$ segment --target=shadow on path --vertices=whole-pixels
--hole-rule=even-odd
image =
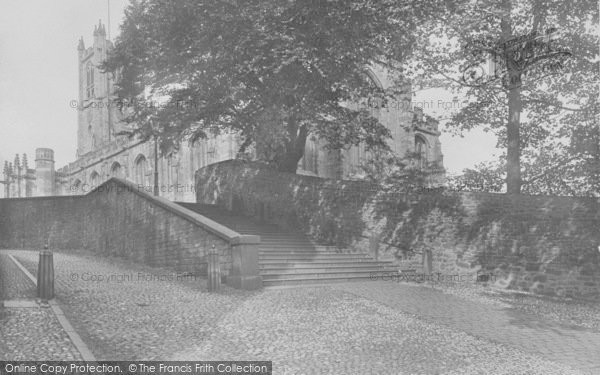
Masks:
[[[583,370],[594,371],[600,368],[600,332],[589,329],[551,322],[535,315],[505,307],[471,301],[430,288],[400,283],[383,282],[341,284],[335,287],[368,299],[373,300],[431,322],[442,324],[490,341],[517,348],[531,354],[540,355],[549,360],[563,363]]]

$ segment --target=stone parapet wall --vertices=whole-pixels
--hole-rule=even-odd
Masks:
[[[228,277],[235,276],[234,261],[240,248],[257,253],[258,236],[243,236],[213,221],[162,198],[153,196],[138,189],[137,185],[114,178],[109,180],[87,195],[66,197],[46,197],[0,200],[0,248],[21,249],[40,249],[47,240],[51,249],[91,251],[99,255],[118,256],[153,266],[167,267],[180,272],[188,272],[201,275],[206,274],[208,250],[214,246],[219,251],[223,276]],[[245,269],[256,268],[254,276],[258,275],[258,265],[244,265]]]
[[[86,211],[86,203],[82,196],[72,197],[43,197],[0,199],[0,248],[29,249],[41,249],[46,241],[64,249],[81,249],[83,245],[84,212]]]

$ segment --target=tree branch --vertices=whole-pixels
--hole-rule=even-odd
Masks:
[[[461,81],[458,80],[449,76],[445,73],[439,69],[432,63],[430,59],[424,58],[423,58],[432,69],[443,76],[447,79],[452,81],[462,86],[467,87],[482,89],[488,88],[497,91],[503,92],[505,90],[504,89],[498,86],[493,86],[488,84],[489,82],[479,85],[474,85]]]
[[[565,110],[572,111],[583,112],[587,111],[587,108],[578,109],[576,108],[571,108],[565,107],[561,105],[538,99],[523,99],[522,102],[526,104],[527,103],[537,103],[549,105]]]
[[[581,156],[579,155],[575,155],[565,160],[560,164],[554,166],[547,169],[543,172],[528,179],[529,180],[524,180],[522,181],[522,185],[526,185],[531,183],[541,178],[545,177],[551,172],[566,166],[566,164],[570,163],[571,161],[575,160]]]

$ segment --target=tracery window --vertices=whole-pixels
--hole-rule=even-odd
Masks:
[[[94,86],[94,68],[91,62],[88,62],[86,66],[86,96],[88,99],[93,98],[95,97]]]
[[[417,159],[417,164],[420,169],[424,169],[427,167],[428,161],[427,148],[427,144],[425,140],[422,136],[417,135],[415,138],[415,152]]]

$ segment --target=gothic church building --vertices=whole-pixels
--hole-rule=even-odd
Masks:
[[[167,155],[156,155],[154,140],[144,141],[117,134],[122,129],[121,112],[114,103],[114,82],[111,74],[103,73],[99,68],[113,45],[107,38],[104,25],[100,23],[94,27],[92,44],[86,47],[82,37],[77,47],[79,66],[79,99],[76,161],[55,170],[53,151],[45,148],[36,150],[36,168],[22,174],[28,178],[17,183],[29,184],[28,188],[19,189],[19,196],[71,195],[88,193],[95,187],[112,177],[124,178],[133,182],[141,189],[152,192],[154,185],[154,172],[158,171],[159,195],[171,200],[195,202],[194,175],[195,171],[209,164],[236,158],[239,142],[237,134],[224,134],[190,144],[182,144],[178,151]],[[407,96],[392,101],[385,107],[370,106],[373,115],[392,131],[391,149],[400,155],[410,152],[418,152],[423,160],[443,168],[443,160],[436,121],[426,116],[416,107],[414,111],[409,104],[411,97]],[[300,160],[297,173],[330,178],[360,178],[359,166],[368,156],[363,146],[356,146],[337,152],[325,150],[324,142],[308,138],[305,150],[305,156]],[[384,70],[372,68],[367,73],[377,85],[384,88],[392,81]],[[16,196],[15,186],[12,191],[6,191],[4,195]],[[15,180],[15,174],[10,172],[8,178]]]

